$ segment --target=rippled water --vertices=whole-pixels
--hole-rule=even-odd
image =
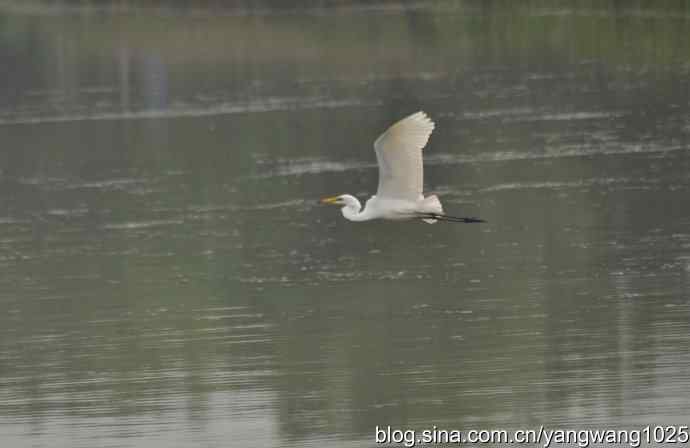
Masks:
[[[152,7],[0,2],[0,65],[15,69],[0,72],[0,421],[2,446],[243,446],[374,446],[375,425],[404,429],[581,428],[632,428],[650,424],[687,424],[690,414],[690,157],[687,150],[690,133],[690,14],[670,4],[565,2],[478,2],[454,1],[289,7],[261,1],[254,9],[166,3]],[[377,171],[371,144],[388,123],[421,108],[438,123],[426,153],[427,191],[439,193],[449,214],[481,216],[488,224],[347,223],[337,210],[317,204],[321,196],[349,192],[363,198],[375,191]]]

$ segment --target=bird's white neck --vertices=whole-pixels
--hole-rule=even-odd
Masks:
[[[358,199],[350,195],[346,195],[344,199],[346,200],[346,205],[340,209],[345,218],[351,221],[363,221],[367,219],[366,212],[361,212],[362,206]]]

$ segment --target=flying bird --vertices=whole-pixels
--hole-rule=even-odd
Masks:
[[[423,196],[423,171],[422,150],[426,145],[435,126],[434,122],[422,110],[399,121],[391,126],[375,141],[374,145],[379,171],[378,192],[367,201],[363,210],[358,198],[348,194],[339,195],[322,199],[322,203],[342,206],[341,210],[344,217],[351,221],[365,221],[377,219],[398,220],[411,220],[420,219],[428,224],[440,221],[467,223],[480,223],[485,221],[477,218],[449,216],[444,213],[441,202],[436,195]]]

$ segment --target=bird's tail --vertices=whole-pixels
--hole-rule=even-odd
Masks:
[[[422,205],[424,213],[430,215],[442,215],[444,214],[442,205],[439,199],[436,195],[431,195],[423,199]],[[429,218],[422,218],[423,221],[429,224],[434,224],[439,220],[435,218],[427,217]]]
[[[478,218],[470,217],[459,217],[447,215],[444,213],[442,205],[440,201],[436,195],[432,195],[425,198],[422,203],[422,210],[419,217],[425,222],[431,224],[441,221],[449,222],[472,223],[482,223],[487,221]]]

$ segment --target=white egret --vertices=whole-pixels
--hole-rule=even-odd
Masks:
[[[419,111],[399,121],[388,128],[374,143],[379,170],[379,179],[377,193],[367,200],[363,211],[360,201],[352,195],[346,194],[325,198],[320,201],[326,204],[340,205],[343,216],[350,221],[366,221],[376,219],[401,220],[420,219],[428,223],[439,221],[470,223],[486,222],[477,218],[454,217],[444,214],[441,202],[436,195],[423,197],[423,169],[422,152],[435,126],[434,122],[423,112]]]

